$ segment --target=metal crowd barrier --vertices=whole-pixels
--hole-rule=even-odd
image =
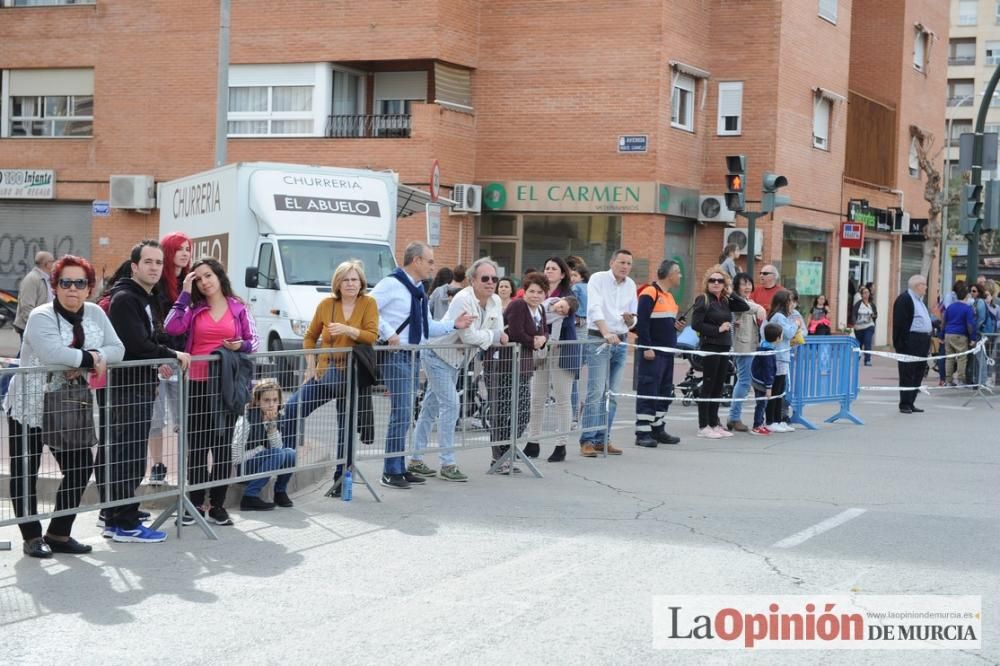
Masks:
[[[233,465],[231,444],[237,415],[222,413],[216,371],[218,356],[193,357],[190,369],[182,374],[175,359],[119,363],[110,366],[105,383],[93,389],[97,443],[70,455],[41,446],[36,433],[21,427],[15,438],[5,413],[0,426],[0,475],[12,477],[12,483],[0,483],[0,527],[96,511],[141,502],[167,507],[150,526],[156,529],[174,516],[179,538],[187,514],[212,539],[216,535],[198,509],[211,503],[225,505],[227,488],[291,472],[299,474],[313,469],[327,475],[331,467],[350,469],[378,500],[378,495],[354,464],[361,461],[420,456],[494,447],[490,472],[504,471],[520,461],[539,477],[541,473],[520,451],[525,441],[559,441],[580,435],[556,410],[565,408],[567,373],[549,371],[559,357],[553,354],[544,360],[524,357],[518,344],[481,350],[460,345],[376,347],[380,381],[369,389],[358,389],[356,356],[347,348],[252,353],[256,368],[255,384],[269,378],[286,380],[280,429],[283,448],[295,450],[294,467],[259,471],[251,464]],[[448,356],[459,364],[457,375],[458,419],[450,447],[428,411],[419,443],[414,434],[422,411],[428,410],[427,369],[434,370],[421,356]],[[0,368],[0,380],[18,375],[34,378],[18,395],[22,414],[32,401],[44,400],[44,381],[50,368]],[[403,444],[387,447],[393,409],[405,411]],[[581,355],[598,347],[599,341],[552,344],[548,351],[579,348]],[[327,374],[306,382],[307,357],[327,365]],[[161,445],[156,459],[149,458],[149,435],[158,431]],[[581,401],[585,395],[586,369],[580,379]],[[171,375],[179,378],[175,389],[167,387]],[[33,477],[36,464],[38,484],[22,482]],[[154,417],[167,421],[148,429]],[[604,430],[609,426],[603,421],[590,428]]]
[[[849,336],[808,336],[804,344],[796,346],[792,351],[787,401],[791,410],[791,420],[813,430],[818,428],[804,416],[804,406],[809,405],[836,402],[840,404],[840,410],[825,421],[830,424],[844,417],[857,425],[863,425],[862,421],[851,412],[851,403],[858,397],[860,355],[855,351],[859,346],[856,338]]]

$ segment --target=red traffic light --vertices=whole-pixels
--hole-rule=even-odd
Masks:
[[[729,191],[734,192],[741,192],[744,190],[744,186],[742,174],[728,174],[726,177],[726,186]]]

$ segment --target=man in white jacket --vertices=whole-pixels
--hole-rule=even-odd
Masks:
[[[414,443],[417,451],[408,467],[410,473],[426,477],[436,476],[444,481],[465,482],[469,478],[456,467],[454,452],[454,433],[460,410],[457,381],[460,370],[466,366],[466,350],[453,348],[426,349],[421,352],[421,363],[427,379],[427,387],[416,426]],[[470,284],[453,297],[445,318],[453,320],[464,312],[472,316],[474,322],[467,328],[429,339],[427,345],[449,345],[464,344],[484,350],[495,344],[506,344],[507,337],[503,330],[503,316],[500,298],[495,292],[498,281],[497,264],[487,256],[477,260],[469,269]],[[427,447],[435,418],[438,422],[440,473],[436,472],[424,463],[421,451]]]

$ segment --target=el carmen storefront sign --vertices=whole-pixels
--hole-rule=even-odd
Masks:
[[[699,200],[699,191],[651,181],[632,182],[573,181],[504,181],[485,184],[483,190],[483,201],[486,209],[534,212],[632,213],[647,213],[691,217],[696,217]]]

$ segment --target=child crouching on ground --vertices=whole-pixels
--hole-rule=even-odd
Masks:
[[[232,460],[235,465],[242,465],[242,474],[253,474],[281,469],[292,469],[296,463],[295,449],[284,448],[279,427],[279,416],[282,404],[282,392],[277,380],[267,379],[255,385],[246,414],[239,419],[234,429],[232,444]],[[294,504],[287,494],[287,486],[292,476],[291,472],[278,475],[274,488],[274,502],[267,502],[259,496],[270,478],[264,477],[247,482],[240,505],[241,510],[272,510],[276,505],[289,508]]]
[[[770,396],[777,370],[776,355],[754,356],[751,367],[751,381],[756,400],[755,405],[753,427],[750,433],[758,435],[770,435],[771,431],[765,424],[765,414],[767,403],[763,398]],[[782,337],[782,327],[777,324],[766,324],[764,328],[764,339],[759,346],[757,351],[771,351],[775,349],[774,343]]]

